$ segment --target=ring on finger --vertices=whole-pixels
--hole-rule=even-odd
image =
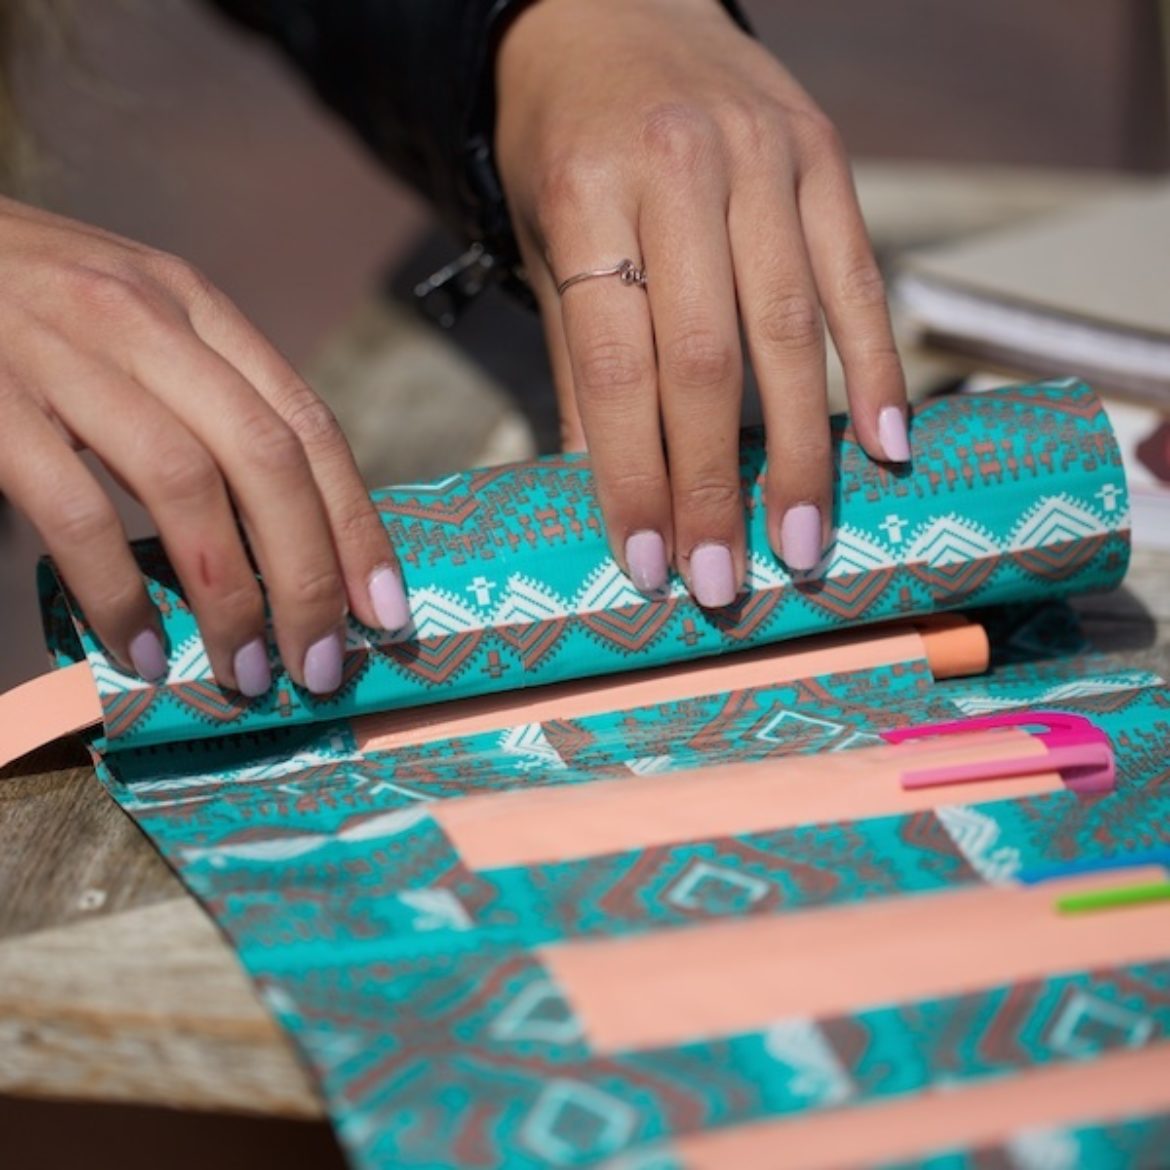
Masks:
[[[645,267],[626,257],[614,266],[584,271],[569,277],[557,285],[557,293],[562,296],[572,286],[589,280],[608,277],[618,277],[623,284],[632,285],[645,289],[647,285],[647,275]]]

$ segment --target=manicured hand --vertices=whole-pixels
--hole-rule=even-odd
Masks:
[[[26,512],[39,531],[96,633],[115,660],[151,682],[165,677],[167,666],[160,625],[114,507],[77,452],[88,447],[143,504],[154,520],[200,626],[217,681],[253,697],[268,690],[271,680],[264,599],[239,529],[243,527],[265,583],[281,657],[293,678],[314,693],[328,693],[340,685],[346,608],[373,627],[400,628],[409,618],[392,550],[331,412],[225,297],[180,260],[86,226],[0,199],[0,490]]]
[[[741,324],[761,391],[768,446],[767,498],[769,541],[791,570],[813,569],[830,537],[832,492],[823,321],[827,323],[844,366],[853,425],[863,447],[875,460],[908,461],[905,386],[889,323],[883,286],[858,206],[847,159],[832,125],[769,52],[737,29],[716,0],[540,0],[524,10],[504,37],[497,63],[497,153],[521,249],[545,324],[568,444],[588,445],[614,554],[640,588],[652,593],[665,583],[668,563],[676,564],[700,604],[716,607],[731,603],[745,578],[744,522],[737,463],[743,367]],[[648,289],[610,277],[580,282],[558,296],[557,285],[575,274],[614,265],[627,258],[646,266]]]

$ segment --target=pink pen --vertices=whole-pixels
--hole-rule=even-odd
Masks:
[[[1067,786],[1081,795],[1094,795],[1112,791],[1115,786],[1116,772],[1114,754],[1108,735],[1085,717],[1062,712],[1022,710],[883,732],[880,737],[892,745],[935,737],[965,735],[989,729],[1008,728],[1024,731],[1044,744],[1046,753],[1016,758],[910,770],[901,775],[902,788],[913,789],[1031,775],[1058,770]]]

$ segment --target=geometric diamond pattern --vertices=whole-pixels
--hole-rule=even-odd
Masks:
[[[581,1165],[586,1159],[602,1158],[622,1148],[634,1127],[636,1116],[633,1106],[591,1085],[564,1079],[555,1079],[543,1090],[521,1130],[522,1141],[533,1152],[555,1166]]]
[[[526,984],[517,996],[494,1017],[490,1026],[491,1034],[502,1039],[540,1041],[550,1043],[570,1044],[582,1037],[582,1026],[568,1002],[552,981],[546,979]]]
[[[666,900],[681,908],[689,910],[703,910],[718,914],[742,913],[745,909],[766,896],[770,888],[770,883],[754,875],[700,861],[691,863],[683,875],[668,888],[665,895]]]
[[[1070,994],[1050,1027],[1047,1040],[1054,1050],[1075,1058],[1084,1058],[1095,1054],[1108,1047],[1138,1047],[1145,1043],[1155,1031],[1155,1021],[1145,1015],[1102,1000],[1077,989]]]

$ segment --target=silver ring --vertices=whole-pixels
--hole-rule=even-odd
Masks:
[[[641,267],[632,260],[627,258],[610,267],[583,272],[569,277],[557,286],[558,295],[563,295],[567,289],[578,283],[597,278],[616,276],[626,285],[635,285],[645,289],[647,284],[647,276],[645,268]]]

